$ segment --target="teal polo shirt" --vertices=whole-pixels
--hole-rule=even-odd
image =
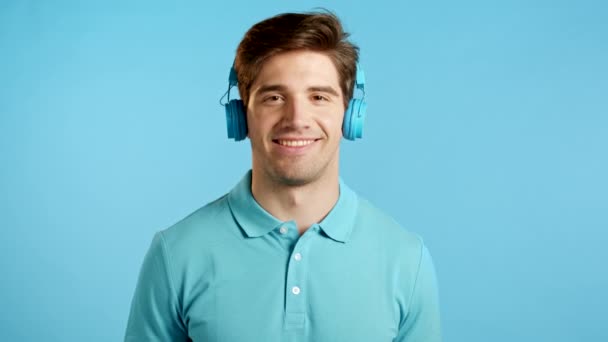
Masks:
[[[132,303],[124,341],[159,341],[234,342],[244,341],[381,342],[387,341],[432,342],[441,340],[436,279],[431,257],[420,238],[402,228],[392,219],[358,196],[340,180],[340,194],[337,202],[326,218],[300,235],[295,222],[278,220],[262,208],[253,197],[251,191],[251,170],[235,187],[226,195],[196,211],[173,226],[156,234],[144,259]]]

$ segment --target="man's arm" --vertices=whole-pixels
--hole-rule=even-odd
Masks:
[[[165,242],[161,233],[157,232],[146,255],[141,269],[132,303],[125,336],[125,342],[136,341],[188,341],[186,329],[180,316],[179,307],[171,273]]]
[[[394,342],[440,342],[441,340],[439,304],[437,282],[434,266],[430,255],[426,247],[422,245],[420,261],[416,279],[409,303],[407,314],[400,323],[399,332]]]

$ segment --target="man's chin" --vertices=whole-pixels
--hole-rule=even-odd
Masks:
[[[308,170],[275,170],[275,180],[280,184],[286,186],[295,187],[299,187],[307,185],[319,179],[319,174]]]
[[[285,178],[281,179],[281,184],[285,186],[294,187],[301,187],[309,184],[313,182],[309,179],[299,178]]]

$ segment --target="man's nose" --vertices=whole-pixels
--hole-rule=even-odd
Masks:
[[[283,121],[284,125],[294,128],[309,128],[309,105],[304,98],[297,97],[293,97],[287,101],[287,105],[284,112]]]

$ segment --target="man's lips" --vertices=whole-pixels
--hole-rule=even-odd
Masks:
[[[303,147],[309,145],[313,143],[317,140],[319,140],[320,139],[308,138],[288,139],[284,139],[283,138],[279,139],[273,139],[273,142],[282,146],[291,147]]]

